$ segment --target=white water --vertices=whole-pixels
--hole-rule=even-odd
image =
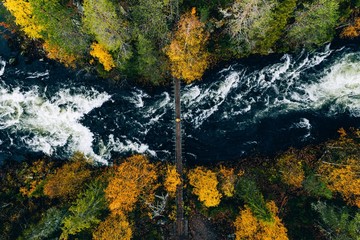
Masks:
[[[171,141],[173,137],[173,99],[167,91],[154,95],[149,94],[142,90],[134,88],[124,93],[109,93],[86,87],[62,87],[49,97],[45,89],[34,87],[12,87],[3,79],[6,63],[0,60],[0,99],[0,131],[6,132],[12,145],[20,142],[29,149],[51,155],[57,154],[61,151],[70,154],[76,151],[81,151],[98,162],[105,163],[111,158],[114,151],[123,154],[130,153],[142,153],[157,157],[161,154],[171,155]],[[284,55],[279,61],[254,70],[250,67],[236,64],[220,71],[212,81],[199,82],[184,87],[182,91],[182,107],[187,136],[195,141],[202,141],[202,136],[221,139],[231,133],[240,138],[236,131],[240,132],[244,129],[255,127],[264,119],[271,118],[276,121],[277,117],[296,112],[310,112],[329,116],[333,116],[344,113],[356,117],[360,117],[360,52],[345,53],[334,59],[332,50],[326,48],[322,51],[311,55],[303,53],[298,56]],[[300,138],[303,142],[312,138],[313,119],[300,116],[285,127],[289,129],[297,129],[304,135]],[[51,81],[51,71],[34,71],[22,72],[16,69],[14,73],[23,76],[24,81],[32,80]],[[262,143],[256,140],[244,138],[243,144],[247,146],[255,146]],[[110,101],[114,104],[102,111],[105,103]],[[191,146],[187,146],[187,155],[195,156],[191,151]],[[93,116],[86,124],[83,120],[89,115]],[[0,139],[0,144],[3,148],[4,139]]]
[[[305,53],[295,59],[291,55],[285,54],[279,63],[269,65],[259,70],[249,71],[247,67],[235,66],[219,72],[220,80],[214,83],[208,83],[203,85],[195,84],[185,87],[183,95],[184,105],[184,116],[187,121],[192,123],[194,128],[199,128],[215,113],[221,113],[221,120],[225,120],[237,118],[246,125],[267,117],[274,117],[294,111],[318,111],[329,105],[327,115],[335,115],[347,111],[353,116],[360,117],[360,57],[358,52],[346,54],[342,59],[320,71],[309,74],[308,71],[315,68],[326,61],[332,51],[328,47],[323,51],[310,56]],[[219,117],[214,117],[211,121],[220,121]]]
[[[81,124],[81,119],[92,110],[99,107],[105,102],[109,100],[111,96],[105,93],[100,93],[93,89],[88,89],[85,94],[71,94],[69,89],[61,89],[52,97],[48,99],[35,87],[28,91],[22,91],[18,88],[10,90],[2,86],[0,90],[0,129],[9,129],[16,134],[23,135],[21,141],[34,151],[40,151],[48,155],[52,155],[57,148],[66,146],[69,153],[73,153],[76,151],[80,151],[97,161],[104,162],[102,158],[93,152],[93,148],[92,143],[95,135],[88,128]]]
[[[0,77],[4,74],[6,65],[6,62],[1,59],[1,56],[0,59]]]

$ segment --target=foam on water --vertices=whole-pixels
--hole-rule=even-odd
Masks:
[[[297,56],[286,54],[277,63],[269,64],[261,69],[251,70],[247,66],[235,65],[219,72],[219,80],[213,83],[197,84],[186,86],[183,93],[184,117],[194,128],[198,128],[217,112],[221,118],[217,117],[211,121],[230,120],[237,119],[246,123],[253,123],[266,117],[273,117],[291,112],[302,111],[317,111],[329,107],[327,114],[332,115],[348,111],[353,116],[360,116],[360,60],[359,53],[347,53],[338,60],[319,70],[315,68],[327,61],[333,52],[328,45],[322,51],[311,54],[304,52]]]
[[[44,93],[40,93],[39,89],[35,87],[28,91],[22,91],[18,88],[11,90],[2,86],[0,98],[0,129],[9,129],[17,137],[21,136],[21,140],[26,147],[30,148],[34,151],[39,151],[51,156],[60,147],[65,148],[68,153],[73,153],[76,151],[80,151],[97,161],[104,162],[106,161],[94,153],[92,144],[94,134],[80,122],[82,118],[92,110],[100,106],[111,98],[107,93],[101,93],[93,89],[89,89],[84,93],[71,94],[69,89],[60,89],[54,96],[49,99],[44,97]]]
[[[6,61],[3,61],[0,56],[0,77],[4,74],[6,65]]]
[[[316,114],[332,116],[343,113],[360,118],[360,57],[358,52],[349,53],[341,50],[333,51],[328,46],[321,51],[310,54],[305,52],[298,55],[286,54],[281,58],[261,67],[234,64],[218,72],[212,81],[197,82],[182,88],[182,113],[187,136],[183,138],[199,145],[196,155],[190,149],[185,155],[195,158],[205,147],[211,156],[212,146],[222,146],[219,140],[223,140],[225,144],[234,144],[234,151],[241,154],[248,150],[264,144],[260,137],[254,136],[264,134],[272,138],[274,131],[265,127],[276,128],[273,124],[275,120],[283,121],[281,135],[291,131],[297,140],[302,141],[310,139],[316,128]],[[53,70],[40,69],[30,71],[13,69],[12,73],[18,77],[13,86],[6,82],[5,76],[1,77],[0,90],[0,130],[9,136],[9,141],[2,139],[2,151],[4,143],[13,144],[50,155],[80,151],[100,162],[106,163],[114,152],[123,155],[129,153],[141,153],[160,158],[165,154],[168,158],[173,147],[173,117],[174,103],[169,89],[158,94],[149,94],[142,90],[134,87],[125,91],[117,88],[112,95],[112,88],[106,91],[99,87],[73,87],[73,83],[51,86],[51,94],[40,86],[51,81]],[[6,63],[0,59],[0,77],[4,74]],[[41,79],[39,87],[31,87],[36,81]],[[247,130],[254,128],[254,133]]]
[[[184,88],[184,92],[182,96],[183,105],[185,105],[183,115],[185,120],[193,123],[195,128],[197,128],[201,126],[203,122],[216,112],[218,111],[219,107],[223,104],[231,90],[237,87],[240,77],[240,73],[234,71],[223,81],[212,83],[209,85],[205,85],[202,90],[196,85],[189,85]]]

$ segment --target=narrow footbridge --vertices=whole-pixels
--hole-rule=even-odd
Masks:
[[[181,184],[177,185],[176,198],[177,211],[176,224],[176,239],[187,239],[187,222],[184,215],[184,210],[183,187],[183,170],[182,147],[182,141],[181,118],[181,92],[180,94],[181,87],[179,79],[174,79],[174,87],[175,109],[175,162],[177,171],[182,179]]]

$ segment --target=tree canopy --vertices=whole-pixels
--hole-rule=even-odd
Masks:
[[[267,203],[267,206],[270,210],[273,216],[274,222],[269,223],[255,217],[249,207],[245,206],[245,209],[240,211],[240,215],[236,219],[234,223],[236,230],[235,234],[236,236],[236,240],[246,239],[251,240],[287,240],[288,238],[287,234],[287,230],[284,226],[280,218],[277,216],[278,210],[274,202],[270,201],[272,202]]]
[[[205,30],[205,26],[196,15],[196,11],[195,9],[182,15],[177,25],[177,29],[171,42],[166,52],[171,63],[171,72],[173,77],[181,79],[188,83],[201,78],[209,63],[209,54],[205,48],[209,35]]]
[[[149,162],[149,161],[145,156],[139,155],[134,155],[134,156],[127,158],[124,162],[117,166],[115,166],[115,172],[113,177],[109,181],[108,186],[105,191],[109,206],[110,211],[115,214],[122,214],[130,212],[134,209],[136,203],[141,195],[145,200],[151,198],[153,193],[157,186],[156,185],[157,175],[155,165]]]
[[[203,202],[206,207],[213,207],[219,205],[221,200],[222,195],[217,188],[218,184],[218,180],[216,174],[216,173],[202,167],[197,167],[189,171],[188,175],[189,183],[193,188],[192,192],[198,196],[199,201]]]

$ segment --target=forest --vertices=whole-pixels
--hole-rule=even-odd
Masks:
[[[340,129],[338,139],[298,149],[291,148],[273,157],[257,156],[242,159],[237,162],[224,162],[206,166],[195,165],[186,167],[184,180],[185,190],[185,214],[189,222],[189,234],[192,239],[359,239],[360,225],[360,163],[360,131],[356,129]],[[92,160],[77,152],[72,158],[65,161],[44,158],[33,161],[7,161],[0,170],[0,202],[1,210],[0,219],[1,239],[172,239],[176,239],[172,230],[176,215],[175,190],[181,179],[172,162],[153,162],[143,155],[135,155],[117,160],[110,166],[97,166]]]
[[[176,216],[175,192],[179,184],[184,184],[184,208],[189,227],[190,239],[338,239],[360,239],[360,130],[354,128],[342,129],[338,131],[338,138],[299,148],[290,148],[273,156],[253,155],[233,161],[205,164],[189,163],[184,170],[184,176],[179,176],[171,160],[154,161],[147,156],[138,154],[112,160],[110,165],[102,165],[78,151],[70,159],[55,159],[48,156],[20,161],[8,160],[3,162],[0,169],[0,239],[176,239],[173,229]],[[266,55],[274,53],[309,51],[337,39],[354,39],[360,36],[360,0],[354,0],[169,0],[82,0],[0,0],[1,35],[16,34],[21,42],[20,47],[24,52],[35,51],[68,67],[85,69],[89,72],[118,81],[127,80],[150,86],[168,85],[172,78],[182,79],[187,84],[200,79],[207,70],[220,63],[253,55]]]
[[[159,85],[168,84],[172,76],[183,80],[188,83],[201,78],[205,71],[218,63],[251,55],[266,55],[271,53],[294,52],[304,49],[310,50],[330,42],[335,38],[356,38],[360,35],[359,0],[271,0],[267,1],[257,0],[129,0],[115,1],[109,0],[1,0],[0,12],[4,19],[1,25],[13,31],[20,31],[25,36],[22,45],[25,49],[34,46],[45,55],[70,67],[80,67],[104,77],[109,77],[115,80],[130,80],[149,85]]]

